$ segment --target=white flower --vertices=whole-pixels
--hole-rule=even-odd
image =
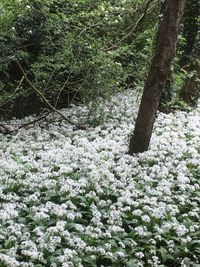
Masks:
[[[144,254],[141,252],[138,252],[134,255],[137,255],[135,256],[141,259],[144,257]]]
[[[166,246],[170,253],[174,253],[176,246],[173,239],[177,235],[180,242],[188,243],[198,239],[200,209],[198,203],[198,177],[200,157],[199,149],[200,137],[200,106],[195,110],[187,113],[178,111],[170,114],[163,114],[159,111],[156,121],[150,149],[133,157],[126,154],[128,141],[134,127],[131,119],[136,118],[138,103],[134,90],[128,90],[115,96],[105,104],[105,112],[109,112],[109,120],[96,128],[88,127],[87,131],[77,130],[66,122],[61,120],[56,114],[51,113],[47,119],[59,121],[60,125],[45,122],[41,122],[41,127],[37,124],[27,129],[21,129],[14,135],[0,135],[0,240],[2,244],[10,242],[5,254],[0,254],[0,264],[10,267],[33,267],[36,260],[46,261],[46,250],[62,267],[69,267],[74,266],[81,267],[83,258],[91,255],[90,260],[95,264],[100,254],[113,260],[113,266],[119,258],[125,256],[129,261],[130,257],[127,252],[132,248],[136,253],[131,255],[131,259],[138,261],[138,266],[146,265],[155,267],[164,264],[157,259],[155,248],[165,235],[171,237]],[[78,106],[72,106],[71,109],[63,109],[62,113],[74,120],[87,118],[88,107]],[[139,240],[148,237],[149,241],[145,248]],[[182,223],[188,220],[192,222],[188,228]],[[146,251],[152,255],[147,261],[145,256]],[[30,116],[24,122],[32,121],[34,118]],[[17,253],[20,248],[22,257]],[[27,262],[22,262],[25,255]],[[22,123],[15,119],[14,123]]]
[[[135,232],[140,236],[146,236],[146,229],[145,231],[144,227],[139,226],[135,228]]]
[[[6,265],[12,267],[16,267],[20,266],[20,263],[18,261],[11,257],[7,255],[0,253],[0,261]]]
[[[180,184],[183,184],[190,183],[190,179],[183,174],[182,173],[178,174],[178,175],[177,179]]]
[[[151,219],[150,218],[148,215],[145,215],[141,217],[142,221],[146,222],[150,222]]]
[[[125,255],[124,252],[120,251],[118,251],[115,253],[118,257],[122,258],[126,256]]]
[[[180,224],[180,225],[175,226],[175,230],[178,236],[182,236],[186,234],[188,231],[186,227],[184,225]]]

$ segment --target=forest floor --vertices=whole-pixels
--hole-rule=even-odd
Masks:
[[[134,126],[133,122],[137,111],[133,94],[130,90],[125,93],[116,95],[111,101],[112,109],[106,108],[107,115],[107,121],[98,126],[84,130],[79,130],[63,121],[53,114],[54,123],[41,122],[11,135],[0,135],[0,266],[31,266],[35,267],[46,266],[57,267],[86,266],[128,266],[132,267],[147,266],[200,266],[200,107],[188,113],[179,111],[169,114],[158,113],[149,151],[132,156],[127,155],[128,142]],[[70,115],[74,120],[79,114],[83,116],[88,110],[84,107],[74,107],[69,110],[61,110],[66,115]]]

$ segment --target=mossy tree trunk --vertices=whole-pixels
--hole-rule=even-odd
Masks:
[[[170,68],[174,55],[176,48],[177,40],[181,17],[186,1],[187,0],[166,0],[164,8],[163,17],[160,23],[157,36],[157,40],[155,52],[151,65],[148,77],[144,87],[143,95],[142,97],[138,114],[136,121],[134,132],[131,138],[129,146],[129,154],[137,153],[146,151],[148,149],[152,133],[154,123],[162,91],[169,74]]]

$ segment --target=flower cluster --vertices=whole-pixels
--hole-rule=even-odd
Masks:
[[[136,115],[137,105],[132,91],[128,91],[122,94],[116,94],[105,109],[112,105],[112,111],[104,124],[87,130],[78,130],[54,116],[58,123],[51,123],[43,122],[27,129],[22,129],[15,135],[0,135],[0,258],[0,266],[16,267],[49,266],[53,267],[60,266],[67,267],[80,266],[166,266],[199,266],[200,262],[199,242],[200,238],[200,176],[200,108],[190,112],[176,112],[172,114],[158,114],[149,151],[133,156],[127,156],[128,142],[134,126],[133,121]],[[62,110],[66,115],[75,118],[85,114],[86,107],[73,107],[69,110]]]

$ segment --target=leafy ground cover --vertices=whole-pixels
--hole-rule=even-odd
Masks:
[[[78,130],[64,122],[47,123],[43,122],[28,129],[22,129],[15,135],[0,135],[0,266],[26,267],[31,266],[37,267],[48,266],[54,267],[89,266],[155,266],[200,266],[200,225],[199,221],[200,211],[199,201],[200,197],[200,108],[190,112],[176,112],[172,114],[158,114],[150,150],[132,157],[126,154],[130,135],[133,129],[133,119],[136,114],[136,108],[132,91],[116,95],[111,101],[112,111],[107,107],[108,118],[106,123],[86,131]],[[74,107],[70,110],[62,110],[66,115],[70,115],[75,118],[86,113],[86,107]]]

